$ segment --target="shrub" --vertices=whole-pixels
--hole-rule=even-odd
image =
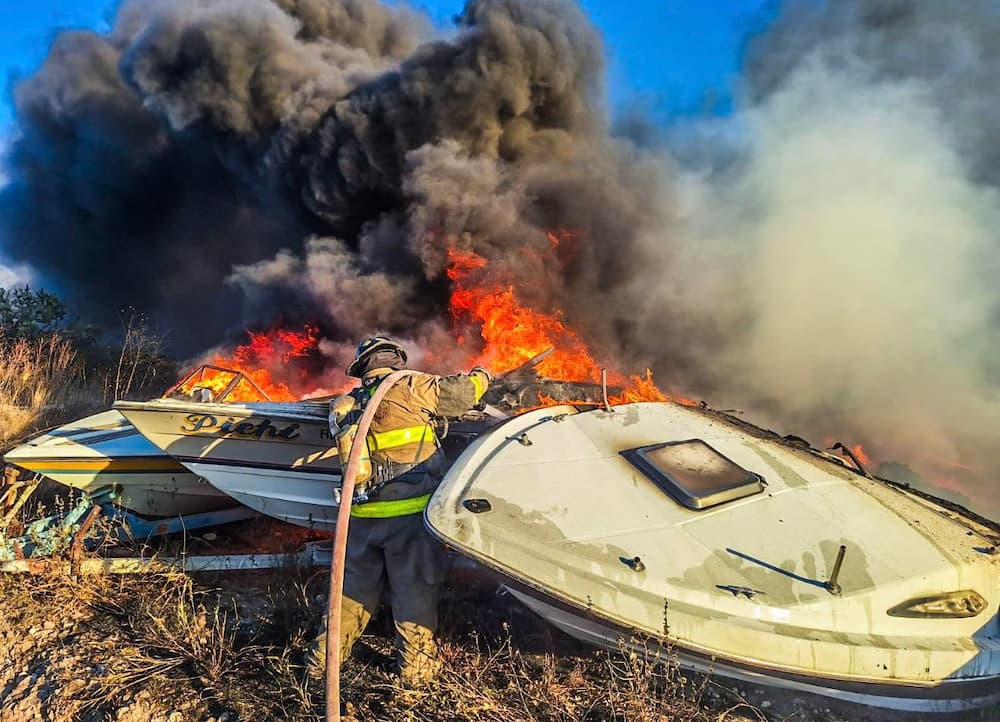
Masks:
[[[22,288],[0,288],[0,333],[7,339],[33,339],[56,331],[66,316],[66,308],[57,296],[40,289],[33,291],[27,285]]]

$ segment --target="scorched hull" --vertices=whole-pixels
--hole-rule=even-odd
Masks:
[[[234,506],[233,500],[214,488],[147,440],[116,411],[106,411],[44,433],[7,453],[3,461],[18,467],[44,476],[58,483],[92,495],[107,490],[114,490],[116,504],[144,516],[176,516],[212,511]]]
[[[170,399],[162,399],[150,402],[119,402],[114,406],[153,444],[224,494],[256,511],[296,525],[325,530],[334,529],[337,511],[334,501],[334,489],[340,480],[339,459],[328,428],[326,403],[299,402],[295,403],[209,404]]]
[[[935,712],[978,707],[1000,701],[1000,562],[995,531],[911,493],[868,478],[816,454],[726,422],[716,415],[670,404],[628,404],[609,412],[564,406],[533,411],[506,422],[472,444],[451,469],[425,512],[428,529],[443,542],[503,575],[529,607],[579,639],[615,649],[622,643],[666,643],[680,652],[686,665],[719,673],[896,709]],[[663,449],[669,474],[667,481],[648,470]],[[841,545],[846,549],[836,580],[831,579]],[[952,602],[927,603],[947,592]]]

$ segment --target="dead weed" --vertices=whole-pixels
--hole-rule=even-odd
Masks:
[[[20,697],[22,705],[41,704],[52,722],[105,720],[140,710],[151,719],[204,721],[210,717],[234,720],[309,722],[321,719],[325,708],[321,686],[303,676],[302,660],[318,620],[325,573],[300,568],[265,572],[206,576],[196,579],[180,575],[85,576],[75,580],[62,575],[0,576],[0,630],[7,639],[27,638],[53,618],[72,621],[54,630],[49,641],[26,650],[7,644],[10,659],[4,662],[43,674],[44,695]],[[658,655],[624,649],[619,655],[578,649],[552,653],[534,637],[552,635],[543,625],[526,623],[530,617],[513,612],[517,630],[500,620],[510,610],[494,609],[476,616],[483,598],[474,596],[458,604],[440,632],[443,669],[434,687],[419,692],[401,687],[393,668],[391,622],[381,615],[343,670],[344,699],[355,719],[499,722],[513,720],[669,722],[717,722],[721,710],[741,703],[731,698],[728,704],[705,698],[710,683],[686,678],[667,649]],[[18,672],[0,685],[15,686],[25,675]]]

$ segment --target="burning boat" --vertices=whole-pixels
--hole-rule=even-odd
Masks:
[[[608,408],[565,405],[535,410],[513,418],[480,437],[458,459],[431,500],[425,516],[429,530],[444,543],[499,573],[514,596],[553,624],[582,641],[610,648],[673,649],[686,667],[743,680],[893,709],[935,712],[979,707],[1000,702],[1000,533],[986,521],[954,511],[924,495],[874,479],[815,450],[713,412],[669,403],[637,403]]]
[[[182,516],[213,511],[235,506],[233,499],[209,484],[145,438],[118,411],[108,410],[42,433],[4,455],[4,462],[93,496],[103,491],[111,491],[116,504],[139,515],[155,517]],[[164,394],[186,398],[190,403],[201,404],[200,399],[216,398],[222,401],[250,390],[255,397],[267,399],[266,394],[240,372],[203,364]]]
[[[443,543],[498,573],[516,598],[559,628],[584,641],[610,648],[671,649],[687,667],[747,681],[887,708],[937,713],[1000,703],[1000,532],[996,526],[926,495],[871,477],[862,466],[838,460],[793,437],[784,438],[718,411],[663,401],[633,403],[625,393],[612,404],[558,403],[559,384],[537,383],[500,391],[517,412],[539,400],[550,405],[503,418],[481,415],[450,425],[443,441],[454,463],[425,511],[428,528]],[[331,530],[336,520],[335,490],[342,478],[323,400],[288,403],[202,404],[181,398],[120,403],[115,406],[153,444],[230,496],[257,511],[302,526]],[[594,399],[591,393],[561,397]]]
[[[286,403],[204,404],[189,400],[165,398],[147,402],[117,402],[114,408],[128,419],[152,444],[184,466],[194,475],[205,479],[220,492],[252,509],[292,524],[326,530],[334,528],[337,512],[332,491],[341,479],[339,458],[329,430],[327,401],[306,401]]]

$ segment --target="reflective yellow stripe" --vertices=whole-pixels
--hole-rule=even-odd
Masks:
[[[376,501],[351,506],[351,516],[357,518],[390,518],[410,515],[422,512],[428,504],[431,494],[427,494],[419,497],[388,501]]]
[[[418,443],[428,441],[433,441],[435,437],[433,429],[430,425],[421,425],[423,426],[410,427],[382,432],[369,432],[372,442],[369,446],[374,450],[385,450],[413,443]]]
[[[470,378],[475,388],[475,401],[478,402],[486,391],[486,382],[477,374],[473,374],[468,378]]]

